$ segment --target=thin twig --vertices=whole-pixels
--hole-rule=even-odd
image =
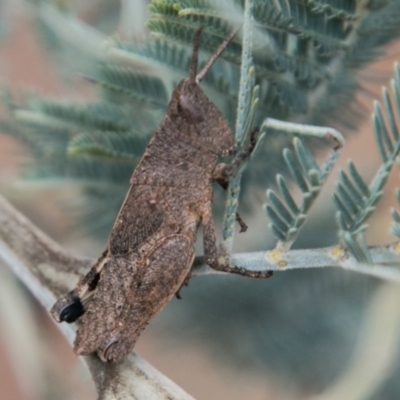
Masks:
[[[251,271],[284,271],[296,269],[317,268],[335,267],[371,276],[391,282],[400,283],[400,244],[398,242],[385,246],[373,246],[369,247],[373,263],[371,265],[358,263],[354,257],[352,257],[348,250],[339,246],[335,246],[323,248],[284,251],[275,250],[247,253],[237,253],[232,255],[230,259],[232,264]],[[192,276],[197,276],[211,274],[223,274],[224,272],[214,270],[205,263],[203,257],[196,257],[192,270]]]

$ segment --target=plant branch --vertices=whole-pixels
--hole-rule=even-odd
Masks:
[[[230,259],[233,264],[250,271],[283,271],[297,269],[335,267],[371,276],[392,282],[400,283],[400,243],[396,242],[385,246],[369,247],[371,254],[373,264],[368,264],[358,263],[348,250],[340,246],[335,246],[323,248],[282,251],[276,249],[274,250],[249,253],[237,253],[232,255]],[[215,271],[205,263],[203,257],[196,257],[192,271],[192,276],[196,276],[210,274],[220,274],[225,272]]]
[[[9,266],[12,270],[34,295],[45,308],[49,309],[60,295],[72,289],[82,275],[91,265],[94,260],[78,258],[70,255],[48,237],[19,212],[6,200],[0,196],[0,260]],[[137,354],[131,353],[124,362],[118,364],[101,362],[97,356],[82,357],[83,362],[88,366],[99,394],[99,400],[126,399],[146,399],[150,397],[160,399],[189,400],[193,398],[155,369]],[[71,344],[75,335],[75,326],[71,324],[57,324]]]

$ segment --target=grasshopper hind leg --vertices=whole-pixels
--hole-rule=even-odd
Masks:
[[[110,258],[104,265],[98,285],[86,312],[81,319],[81,323],[78,330],[74,345],[75,353],[82,355],[89,354],[96,351],[104,340],[109,339],[111,333],[115,328],[119,322],[128,297],[132,294],[135,286],[135,282],[139,281],[141,274],[141,265],[136,257],[132,256],[128,258]]]
[[[161,242],[149,256],[149,265],[144,274],[137,291],[134,301],[127,305],[121,315],[120,322],[116,328],[103,341],[97,352],[103,361],[120,361],[132,350],[140,334],[151,318],[155,316],[169,301],[175,295],[189,273],[194,257],[193,241],[184,234],[171,235]]]

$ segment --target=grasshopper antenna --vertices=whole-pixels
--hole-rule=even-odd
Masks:
[[[240,27],[231,32],[224,40],[203,67],[200,71],[195,77],[196,83],[199,83],[204,77],[208,71],[221,54],[232,40],[240,28]],[[200,39],[200,35],[202,30],[199,29],[195,34],[194,51],[192,59],[191,70],[191,78],[192,80],[193,67],[193,63],[195,58],[197,64],[198,51]],[[197,38],[197,43],[195,42]],[[196,68],[193,69],[196,70]],[[197,49],[196,47],[197,44]]]
[[[203,26],[200,26],[196,31],[194,35],[193,44],[193,53],[190,66],[190,79],[191,81],[195,81],[197,79],[196,74],[197,72],[198,56],[200,44],[200,40],[202,32],[204,28]]]

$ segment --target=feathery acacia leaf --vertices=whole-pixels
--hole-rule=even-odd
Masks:
[[[57,119],[62,122],[75,125],[81,129],[97,129],[109,131],[126,131],[130,129],[130,123],[125,114],[120,108],[107,103],[96,103],[85,105],[78,105],[71,103],[60,101],[41,101],[37,100],[33,105],[33,111],[36,111],[54,119]]]
[[[385,114],[390,122],[390,132],[387,128],[381,106],[376,101],[374,105],[373,123],[375,136],[378,147],[383,163],[369,187],[361,177],[353,163],[349,163],[349,168],[350,176],[341,170],[340,179],[341,183],[337,185],[337,190],[335,196],[341,200],[341,204],[345,206],[350,216],[346,214],[346,231],[353,232],[357,231],[366,220],[376,206],[383,193],[382,190],[388,178],[389,173],[400,150],[400,139],[398,133],[398,129],[390,98],[385,90],[383,93]],[[393,93],[394,97],[399,96],[395,85],[391,85],[395,89]],[[398,70],[398,65],[394,68]]]
[[[113,132],[100,132],[96,131],[96,132],[78,134],[69,142],[67,150],[67,155],[72,156],[101,157],[107,159],[111,159],[115,162],[124,162],[128,161],[132,166],[132,160],[138,161],[138,156],[139,158],[143,151],[143,144],[137,150],[139,133],[122,134]]]
[[[265,211],[271,221],[270,226],[276,237],[282,242],[290,242],[294,240],[306,219],[306,215],[320,191],[322,182],[320,169],[315,159],[304,143],[300,138],[295,137],[293,141],[294,152],[288,149],[284,149],[283,156],[288,167],[295,182],[302,192],[302,200],[300,206],[297,205],[290,192],[283,176],[278,174],[276,178],[280,196],[269,188],[266,193],[268,203],[265,207]]]
[[[251,16],[253,4],[253,0],[245,0],[243,47],[241,58],[240,77],[235,129],[235,136],[236,142],[240,144],[240,150],[243,149],[247,142],[254,123],[256,111],[259,99],[259,87],[255,85],[255,72],[253,64],[252,47],[253,49],[253,40],[251,28]],[[227,191],[228,193],[224,215],[223,233],[224,245],[227,250],[232,250],[233,243],[234,227],[237,213],[238,203],[242,173],[244,165],[234,174],[230,180]]]
[[[99,67],[99,83],[107,89],[116,91],[125,94],[138,102],[165,109],[168,102],[168,96],[163,82],[158,77],[140,74],[129,68],[121,67],[110,64],[101,64]]]
[[[361,245],[360,242],[363,238],[362,231],[366,221],[374,211],[378,202],[383,194],[383,188],[387,180],[396,158],[400,151],[400,143],[399,130],[396,121],[400,117],[399,113],[395,115],[390,97],[385,89],[383,91],[383,112],[381,105],[377,102],[374,103],[373,123],[374,132],[377,145],[383,164],[377,172],[369,187],[361,177],[353,163],[349,163],[349,170],[350,176],[341,170],[340,180],[333,198],[338,209],[338,221],[340,228],[339,236],[343,239],[346,245],[359,262],[366,262],[367,254],[362,254],[362,251],[367,251],[365,246]],[[392,94],[395,99],[399,96],[398,76],[399,66],[396,64],[395,69],[396,80],[392,82]],[[389,130],[385,120],[384,115],[386,116],[390,128]],[[396,212],[392,212],[394,219],[397,218]],[[397,227],[391,230],[397,232]]]

